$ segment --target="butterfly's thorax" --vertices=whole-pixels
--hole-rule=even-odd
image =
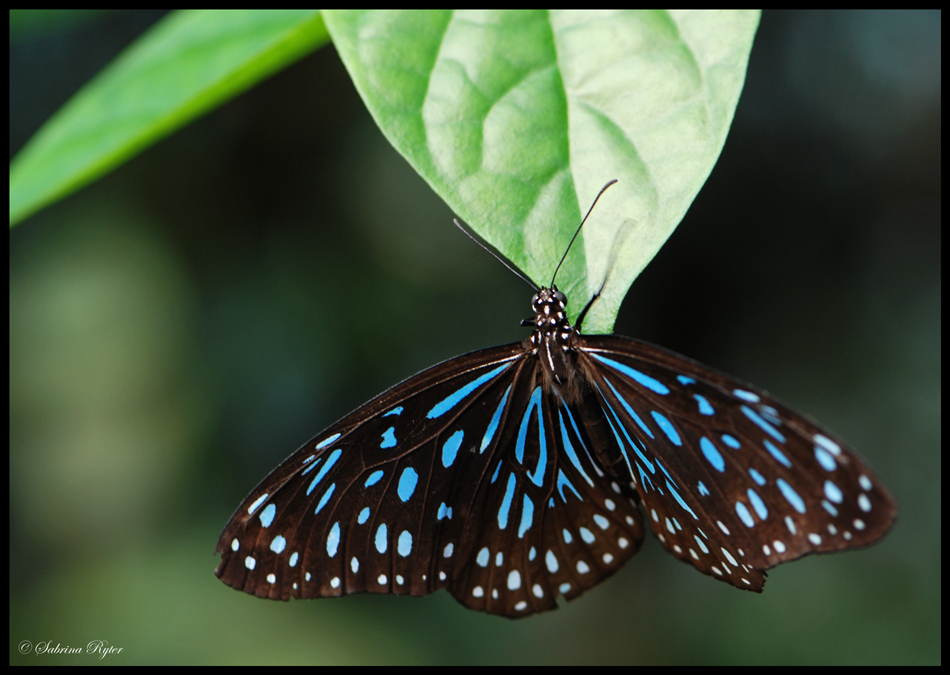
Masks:
[[[575,344],[579,334],[571,324],[565,311],[566,297],[553,285],[551,288],[542,288],[532,299],[532,309],[535,313],[534,320],[530,322],[534,329],[531,335],[526,341],[526,346],[538,355],[543,383],[546,390],[555,390],[572,403],[582,396],[583,383],[580,376],[581,372],[577,367],[577,354],[575,350]]]

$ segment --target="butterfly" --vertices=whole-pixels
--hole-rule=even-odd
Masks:
[[[445,588],[467,608],[515,618],[557,608],[558,595],[571,600],[615,573],[643,545],[646,524],[667,551],[706,574],[744,590],[762,592],[768,569],[806,555],[860,548],[881,539],[896,519],[896,503],[874,473],[839,437],[757,388],[663,348],[617,335],[583,335],[580,328],[596,292],[572,326],[566,314],[567,299],[552,281],[532,297],[531,335],[521,342],[472,352],[436,365],[392,387],[317,435],[284,461],[250,493],[228,522],[219,540],[217,576],[228,585],[260,597],[276,599],[328,597],[360,592],[422,596]]]

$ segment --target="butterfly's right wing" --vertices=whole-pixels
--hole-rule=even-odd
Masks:
[[[745,590],[762,591],[767,569],[812,553],[839,551],[869,545],[882,537],[893,523],[897,512],[893,499],[875,475],[842,440],[807,417],[779,403],[766,392],[657,346],[618,336],[585,336],[582,354],[619,443],[655,535],[670,552],[703,572]]]

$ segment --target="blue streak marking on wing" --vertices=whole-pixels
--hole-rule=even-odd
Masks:
[[[785,498],[793,507],[797,511],[802,514],[806,513],[806,506],[804,501],[792,487],[783,479],[779,478],[776,483]]]
[[[339,459],[342,454],[342,450],[338,449],[332,452],[320,471],[314,478],[307,489],[307,495],[309,495],[326,475]]]
[[[523,538],[525,533],[531,526],[533,522],[534,504],[527,494],[523,494],[523,501],[522,518],[519,526],[518,537]]]
[[[610,412],[609,414],[605,414],[605,416],[618,444],[618,446],[632,476],[633,474],[633,470],[629,456],[625,448],[623,440],[620,437],[614,424],[611,420],[610,414],[613,415],[619,427],[623,430],[623,427],[610,405],[605,400],[604,402],[607,406]],[[639,456],[639,450],[634,448],[637,452]],[[650,468],[653,469],[651,464]]]
[[[612,415],[617,425],[623,432],[630,446],[651,473],[655,473],[656,469],[650,459],[645,456],[641,450],[640,446],[632,439],[613,408],[598,388],[598,392],[601,396],[603,403],[609,411],[610,415],[605,415],[615,436],[617,436],[618,443],[629,466],[630,462],[622,442],[619,437],[610,418]],[[624,399],[619,399],[622,403]]]
[[[814,448],[815,457],[818,462],[825,470],[830,472],[835,470],[837,467],[834,457],[822,447],[816,445]]]
[[[649,489],[657,490],[649,476],[644,473],[644,470],[638,462],[637,466],[637,470],[640,476],[640,483],[645,492]]]
[[[269,495],[269,493],[265,493],[252,503],[248,508],[248,514],[251,515],[265,502]]]
[[[511,363],[506,363],[479,377],[460,388],[434,406],[427,414],[427,419],[434,419],[439,417],[452,409],[461,401],[476,389],[497,376],[511,365]]]
[[[512,472],[509,477],[504,498],[498,512],[498,521],[499,529],[503,530],[506,529],[508,522],[508,517],[513,497],[516,480],[514,475]]]
[[[789,459],[772,443],[767,439],[763,439],[763,443],[768,451],[778,462],[791,469],[793,465]]]
[[[405,503],[410,499],[416,487],[418,480],[418,473],[411,467],[407,467],[402,473],[400,477],[397,489],[397,493],[401,501]]]
[[[760,402],[760,397],[756,394],[740,389],[736,389],[731,393],[738,398],[751,402]]]
[[[337,440],[341,435],[340,433],[336,433],[325,439],[315,446],[316,450],[322,449]]]
[[[840,504],[843,499],[843,494],[840,488],[836,484],[831,481],[826,480],[824,486],[824,491],[827,498],[831,501]]]
[[[523,415],[516,444],[516,458],[519,463],[523,463],[525,443],[527,430],[532,410],[540,406],[541,396],[541,387],[536,387],[532,395]],[[543,438],[543,423],[541,417],[540,408],[538,412],[539,427]]]
[[[673,444],[680,446],[682,445],[682,441],[677,431],[671,422],[663,415],[657,411],[651,411],[651,415],[657,423],[660,428]]]
[[[735,507],[736,512],[741,521],[748,527],[750,528],[754,527],[755,523],[750,513],[744,503],[740,502],[736,502]]]
[[[272,523],[276,513],[276,505],[270,502],[261,513],[259,517],[263,527],[268,528]]]
[[[498,428],[501,416],[506,405],[511,389],[511,385],[509,385],[491,420],[489,425],[481,442],[479,454],[482,454],[491,442]]]
[[[675,482],[674,480],[663,464],[661,463],[659,459],[656,460],[657,465],[665,475],[669,481],[671,481]]]
[[[321,463],[324,457],[319,457],[315,462],[311,463],[301,472],[301,476],[305,476]],[[308,462],[314,458],[311,456],[307,461]]]
[[[340,541],[341,531],[339,522],[335,522],[327,538],[326,549],[329,557],[333,558],[336,555]]]
[[[669,481],[667,481],[667,487],[670,493],[683,509],[689,513],[694,519],[694,520],[698,520],[698,518],[691,508],[689,507],[679,494],[672,483]]]
[[[570,422],[576,436],[590,463],[592,464],[595,462],[591,456],[590,452],[583,441],[577,425],[570,408],[565,405],[562,399],[561,404],[562,408],[566,411]]]
[[[584,501],[582,497],[570,481],[560,469],[558,472],[557,484],[557,488],[561,496],[562,502],[566,503],[566,499],[562,488],[566,485],[577,497],[580,501]]]
[[[443,446],[442,459],[443,466],[446,468],[450,467],[454,462],[464,438],[464,431],[459,429],[447,440]]]
[[[319,503],[314,513],[315,515],[319,513],[321,509],[325,506],[334,492],[336,484],[333,482],[324,494]]]
[[[622,396],[617,391],[609,380],[605,376],[604,379],[615,396],[627,412],[648,436],[652,439],[654,438],[654,434]]]
[[[725,472],[725,463],[723,458],[714,445],[708,438],[704,436],[700,440],[700,444],[703,454],[707,460],[718,472]]]
[[[547,452],[546,437],[541,406],[539,405],[537,411],[538,411],[539,437],[539,453],[537,466],[533,476],[529,471],[528,477],[534,484],[540,487],[543,483],[547,460]]]
[[[571,442],[565,425],[563,419],[560,409],[559,408],[558,415],[564,449],[569,460],[588,484],[593,487],[594,483],[583,468]]]
[[[762,405],[759,411],[764,418],[776,426],[780,426],[782,422],[776,409],[770,406]]]
[[[780,442],[785,443],[787,439],[778,430],[748,406],[742,405],[740,409],[750,420],[771,436]]]
[[[768,515],[768,510],[764,502],[755,491],[750,488],[746,491],[749,499],[753,506],[753,507],[760,519],[764,521]]]
[[[617,425],[617,426],[622,432],[627,441],[627,444],[632,448],[636,450],[639,447],[634,442],[627,430],[625,425],[619,420],[619,417],[612,406],[604,398],[604,402],[607,406]],[[621,442],[621,448],[624,446]]]
[[[627,376],[646,388],[660,395],[666,395],[670,393],[670,389],[657,380],[645,374],[626,365],[602,356],[592,352],[589,352],[591,356]]]

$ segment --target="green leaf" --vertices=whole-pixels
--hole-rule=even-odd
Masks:
[[[10,180],[10,218],[11,226],[43,207],[67,195],[117,167],[163,137],[326,43],[329,38],[318,10],[184,11],[170,14],[124,52],[59,110],[37,133],[12,162]]]
[[[556,280],[572,301],[568,306],[574,318],[614,264],[603,293],[585,322],[585,332],[609,332],[627,289],[679,223],[719,156],[739,98],[759,17],[758,11],[324,11],[324,18],[336,47],[369,110],[387,138],[433,188],[470,226],[540,285],[546,285],[581,219],[602,186],[615,177],[620,182],[603,195]],[[626,219],[636,221],[618,252],[609,253]]]

